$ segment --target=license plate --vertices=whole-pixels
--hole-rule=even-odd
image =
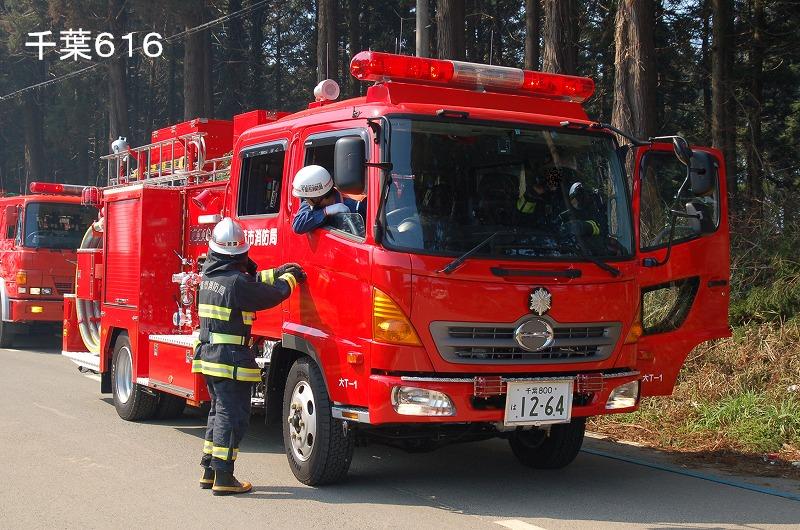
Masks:
[[[543,381],[507,381],[507,393],[504,422],[505,425],[537,425],[570,422],[573,391],[573,381]]]

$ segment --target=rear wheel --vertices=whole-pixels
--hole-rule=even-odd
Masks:
[[[11,346],[13,341],[14,334],[13,325],[9,322],[4,321],[0,318],[0,348],[7,348]]]
[[[134,382],[133,376],[134,372],[131,346],[128,336],[124,334],[117,337],[113,354],[111,375],[113,400],[116,409],[120,417],[126,420],[132,421],[153,418],[158,405],[158,398],[145,391],[143,387]]]
[[[338,482],[345,478],[351,462],[354,444],[352,436],[344,432],[342,422],[332,417],[331,404],[320,369],[312,359],[304,357],[296,360],[289,372],[284,393],[283,408],[283,431],[284,445],[291,470],[299,481],[310,486],[316,486]]]
[[[576,457],[582,445],[585,431],[585,418],[575,418],[570,423],[552,425],[549,434],[541,430],[516,431],[509,440],[512,451],[519,461],[527,466],[538,469],[558,469],[569,465]]]

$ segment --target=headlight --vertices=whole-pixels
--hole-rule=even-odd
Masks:
[[[31,287],[29,290],[30,294],[35,295],[40,295],[41,293],[41,289],[38,287]]]
[[[421,388],[402,386],[395,386],[392,391],[391,398],[392,404],[397,413],[402,415],[423,416],[450,416],[455,415],[455,408],[449,396],[441,392]]]
[[[605,407],[607,409],[618,409],[634,407],[635,406],[639,396],[639,381],[630,381],[615,388],[610,394]]]

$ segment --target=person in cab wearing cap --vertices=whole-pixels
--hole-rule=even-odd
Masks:
[[[306,276],[299,264],[289,263],[277,268],[256,272],[255,263],[248,258],[249,245],[241,225],[227,217],[216,225],[213,231],[199,289],[198,310],[200,321],[199,341],[192,367],[193,373],[202,373],[205,377],[211,400],[202,458],[203,475],[200,482],[203,489],[211,489],[214,495],[245,493],[251,489],[251,483],[237,480],[233,473],[239,445],[249,424],[252,383],[261,381],[261,371],[256,362],[250,339],[250,334],[255,312],[276,306],[289,297],[298,284],[306,280]]]
[[[302,199],[301,206],[293,220],[292,227],[295,233],[302,234],[309,232],[325,224],[330,216],[341,213],[357,213],[366,219],[366,202],[344,197],[334,186],[333,180],[330,174],[324,167],[316,165],[309,165],[298,171],[293,180],[293,195]]]

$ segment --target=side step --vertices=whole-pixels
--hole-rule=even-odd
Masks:
[[[76,352],[66,351],[62,350],[62,355],[68,358],[80,367],[90,369],[99,372],[100,356],[87,351]]]

